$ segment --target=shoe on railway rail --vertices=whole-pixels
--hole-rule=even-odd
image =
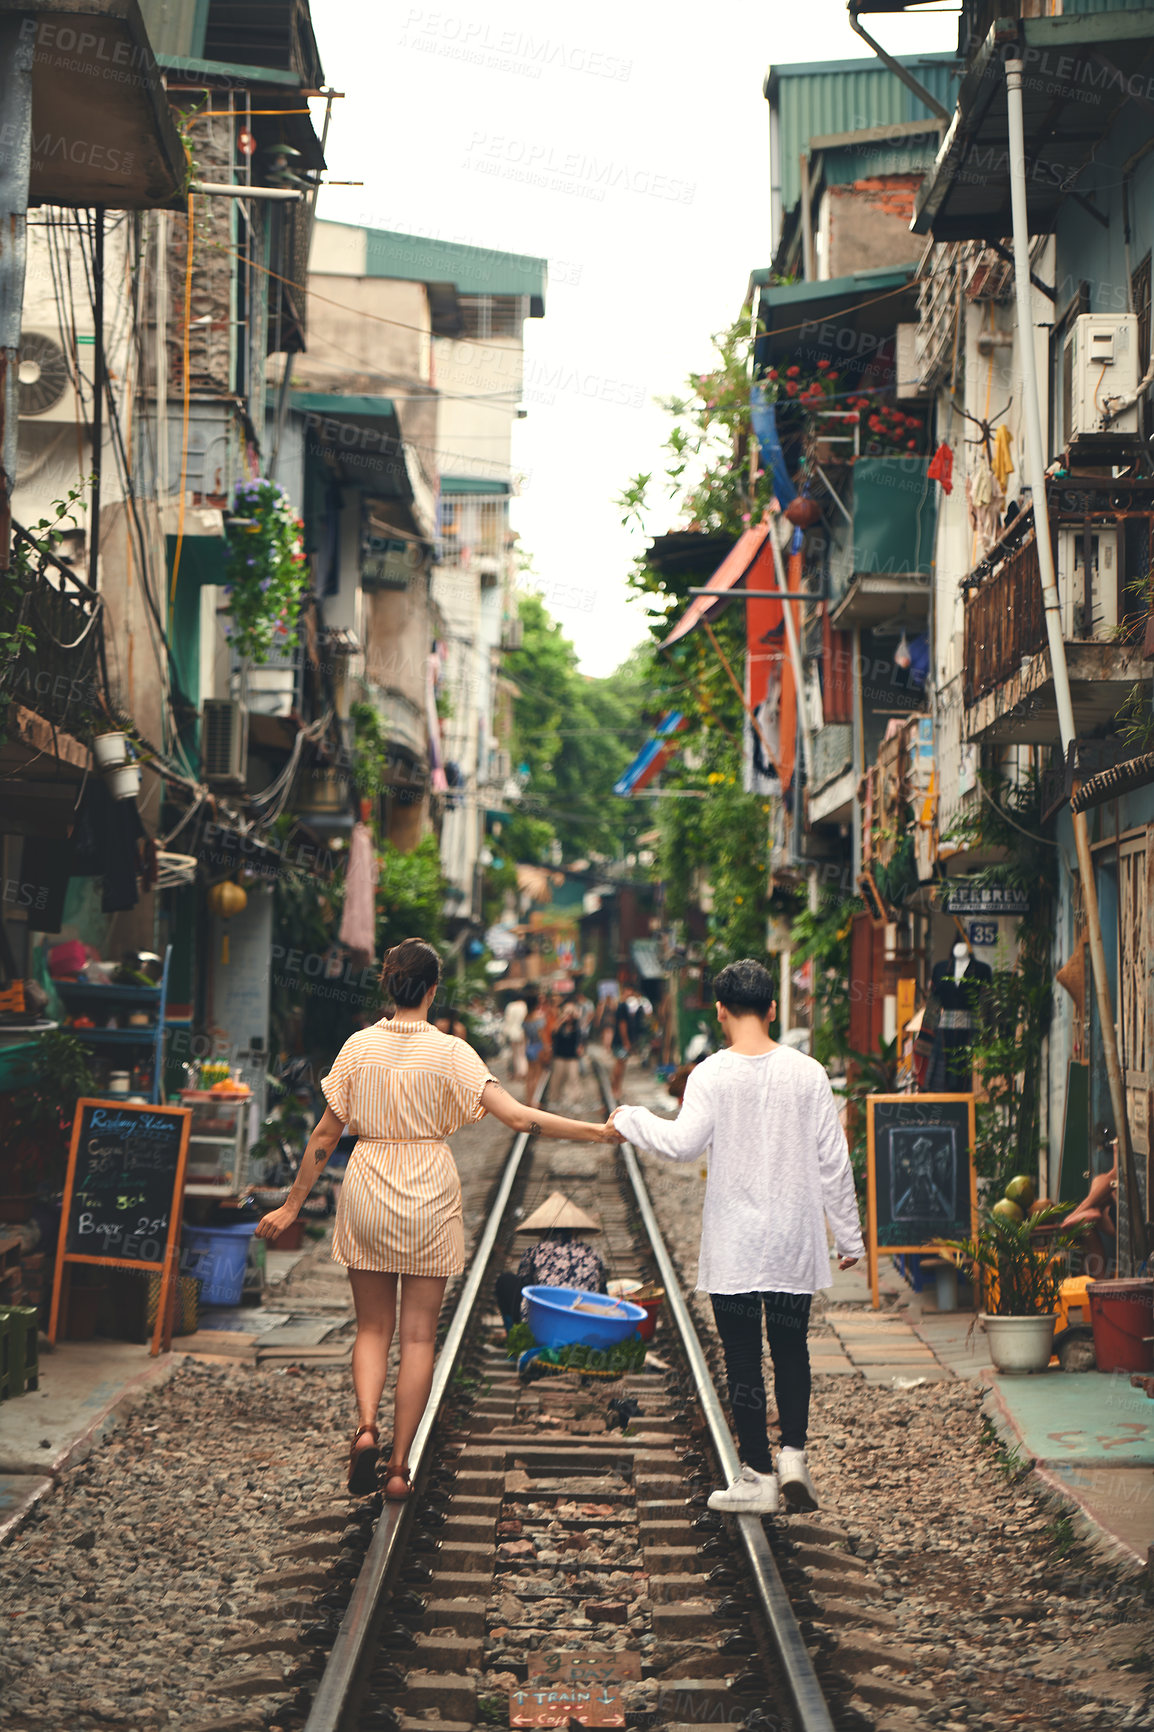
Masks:
[[[777,1474],[780,1486],[780,1493],[788,1511],[811,1512],[819,1507],[818,1496],[808,1466],[804,1449],[783,1447],[778,1452]]]
[[[756,1515],[775,1514],[779,1509],[779,1490],[777,1476],[773,1473],[760,1473],[745,1464],[728,1488],[712,1492],[707,1500],[709,1508],[723,1513]]]

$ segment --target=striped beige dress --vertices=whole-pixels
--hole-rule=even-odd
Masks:
[[[481,1094],[493,1076],[467,1042],[440,1032],[427,1023],[382,1021],[348,1039],[321,1086],[330,1108],[357,1139],[340,1192],[332,1249],[333,1260],[355,1270],[445,1277],[460,1273],[465,1265],[460,1179],[446,1138],[463,1125],[482,1118]]]

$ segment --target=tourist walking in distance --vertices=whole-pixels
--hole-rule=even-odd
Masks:
[[[378,1415],[394,1328],[399,1328],[400,1358],[394,1395],[394,1430],[385,1476],[385,1497],[402,1500],[409,1491],[409,1451],[428,1399],[433,1374],[436,1327],[447,1278],[463,1271],[465,1259],[460,1181],[447,1137],[489,1113],[514,1130],[574,1141],[611,1143],[621,1140],[614,1128],[537,1111],[508,1095],[467,1042],[431,1027],[427,1017],[441,978],[438,953],[421,939],[411,937],[387,952],[380,981],[396,1012],[348,1039],[321,1085],[328,1106],[307,1144],[296,1181],[285,1204],[259,1221],[257,1235],[273,1240],[293,1222],[346,1126],[357,1139],[342,1185],[331,1256],[348,1269],[357,1322],[352,1368],[359,1423],[350,1448],[348,1488],[358,1496],[376,1490],[379,1443]]]
[[[675,1120],[665,1120],[643,1108],[619,1106],[610,1120],[628,1141],[674,1160],[695,1160],[710,1146],[697,1289],[709,1293],[722,1346],[742,1468],[732,1485],[709,1496],[710,1508],[736,1514],[774,1514],[782,1497],[790,1509],[813,1510],[819,1503],[806,1458],[811,1379],[807,1335],[812,1294],[831,1283],[826,1220],[833,1233],[840,1269],[850,1268],[864,1253],[851,1166],[829,1079],[819,1062],[771,1039],[767,1030],[776,1010],[773,979],[762,965],[748,958],[726,966],[714,980],[717,1016],[729,1045],[698,1064],[687,1077],[681,1111]],[[771,1460],[763,1366],[762,1318],[772,1358],[781,1440],[776,1475]]]

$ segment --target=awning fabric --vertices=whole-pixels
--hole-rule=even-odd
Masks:
[[[695,597],[672,630],[658,647],[665,649],[681,640],[704,619],[709,618],[725,604],[731,591],[748,577],[764,552],[767,564],[766,581],[758,587],[777,588],[776,581],[769,581],[773,575],[772,550],[768,542],[770,523],[765,522],[746,530],[705,586],[717,595]]]
[[[672,755],[674,736],[684,728],[687,720],[682,712],[671,711],[664,716],[653,735],[614,785],[613,792],[620,797],[629,797],[649,784]]]
[[[666,971],[661,963],[656,941],[636,940],[631,943],[631,953],[634,965],[641,980],[646,981],[666,978]]]

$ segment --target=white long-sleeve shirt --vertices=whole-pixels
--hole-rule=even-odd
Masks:
[[[819,1062],[781,1044],[763,1054],[745,1055],[726,1050],[712,1055],[690,1073],[678,1118],[666,1121],[644,1107],[622,1107],[613,1118],[623,1137],[638,1146],[677,1161],[694,1160],[710,1147],[698,1272],[698,1290],[714,1293],[769,1291],[811,1293],[832,1283],[825,1220],[829,1219],[839,1256],[865,1256],[848,1150],[828,1077]]]

